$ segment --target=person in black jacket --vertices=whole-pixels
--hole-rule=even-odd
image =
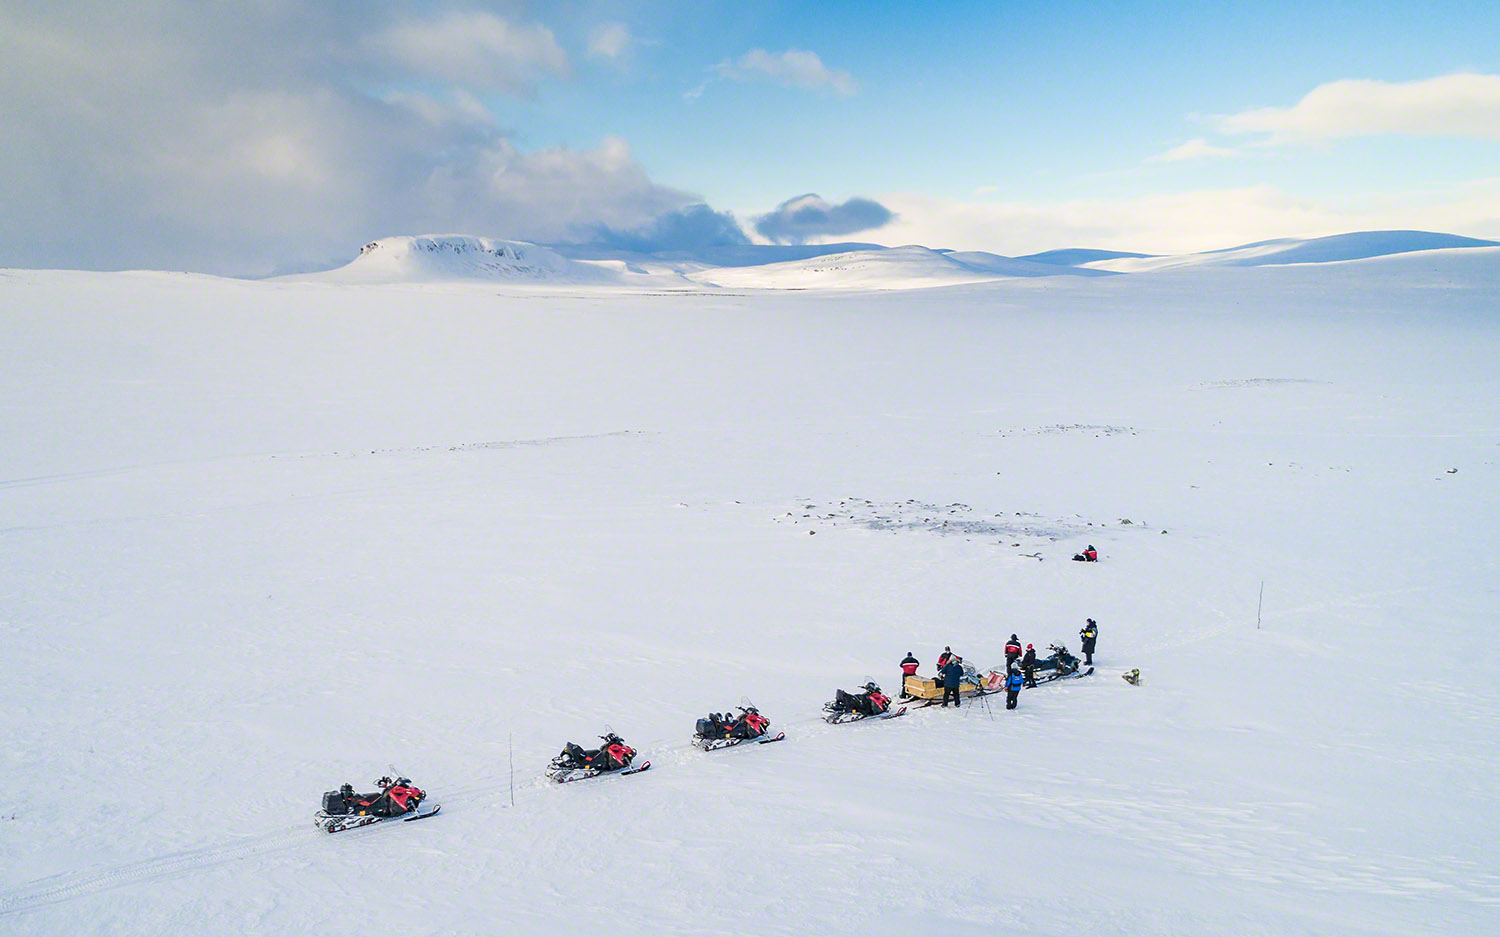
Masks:
[[[910,694],[906,691],[906,679],[911,676],[915,675],[919,666],[919,661],[913,656],[912,652],[909,651],[907,656],[901,662],[902,681],[901,684],[900,698],[908,698]]]
[[[1033,644],[1027,644],[1024,655],[1021,660],[1021,667],[1024,678],[1024,685],[1029,688],[1036,688],[1035,671],[1037,656]]]
[[[963,674],[961,659],[954,654],[944,666],[941,673],[943,680],[943,694],[942,707],[947,708],[950,695],[956,708],[960,706],[959,697],[959,689]]]
[[[1086,622],[1086,626],[1079,632],[1082,644],[1082,650],[1085,656],[1085,665],[1092,666],[1092,655],[1095,650],[1097,635],[1097,623],[1090,617]]]

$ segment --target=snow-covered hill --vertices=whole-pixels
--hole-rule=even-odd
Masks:
[[[387,237],[366,244],[351,263],[327,272],[286,277],[280,279],[351,283],[429,282],[480,279],[565,285],[574,284],[618,284],[624,280],[622,267],[569,259],[549,248],[526,242],[458,235]]]
[[[1144,276],[977,279],[922,293],[554,290],[487,279],[387,287],[143,274],[0,271],[0,709],[1,713],[0,928],[7,936],[312,934],[860,935],[973,929],[1065,937],[1491,934],[1500,920],[1492,780],[1500,769],[1500,663],[1491,634],[1500,551],[1499,247],[1322,264],[1174,269]],[[908,649],[928,672],[944,644],[983,667],[998,664],[1005,637],[1073,644],[1086,616],[1102,628],[1095,677],[1023,692],[1019,708],[922,709],[893,722],[827,727],[817,715],[836,687],[893,680]],[[444,805],[433,820],[323,837],[310,824],[322,790],[370,782],[395,764]],[[656,765],[648,774],[555,788],[540,779],[547,758],[609,724]],[[686,745],[695,718],[744,696],[789,734],[786,743],[703,755]],[[887,258],[923,271],[953,260],[908,249]],[[1068,562],[1086,542],[1100,547],[1100,564]]]
[[[1284,238],[1264,241],[1221,250],[1187,254],[1158,256],[1125,256],[1086,262],[1086,266],[1096,269],[1136,273],[1186,266],[1252,266],[1338,262],[1404,253],[1445,249],[1492,247],[1500,243],[1447,234],[1418,231],[1367,231],[1308,239]]]

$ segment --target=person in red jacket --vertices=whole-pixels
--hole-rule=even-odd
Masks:
[[[937,665],[939,669],[945,666],[954,655],[953,654],[950,646],[945,646],[943,653],[938,658]]]
[[[1006,660],[1007,670],[1011,669],[1022,655],[1022,648],[1017,635],[1013,633],[1005,646],[1004,651]]]
[[[919,662],[913,655],[910,650],[906,657],[902,660],[900,665],[902,674],[902,678],[900,698],[908,698],[909,695],[906,689],[906,678],[915,675],[919,666]]]

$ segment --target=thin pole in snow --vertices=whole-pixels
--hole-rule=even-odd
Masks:
[[[1260,630],[1261,626],[1261,613],[1263,604],[1264,584],[1264,580],[1262,580],[1260,586],[1260,595],[1258,600],[1257,613],[1257,630]]]
[[[513,732],[508,735],[509,786],[510,790],[510,805],[514,808],[514,777],[513,754]]]

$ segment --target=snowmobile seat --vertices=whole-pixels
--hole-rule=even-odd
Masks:
[[[330,816],[342,816],[348,814],[348,808],[341,791],[336,790],[323,793],[322,801],[322,811]]]

